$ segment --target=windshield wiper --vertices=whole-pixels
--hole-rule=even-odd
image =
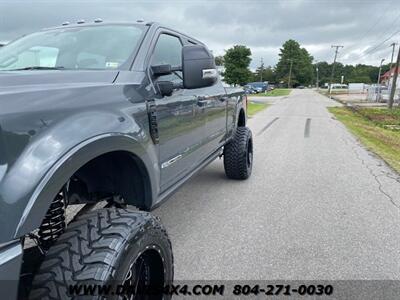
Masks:
[[[54,67],[36,66],[31,66],[22,68],[15,69],[11,69],[6,71],[15,71],[32,70],[62,70],[66,68],[61,66]]]

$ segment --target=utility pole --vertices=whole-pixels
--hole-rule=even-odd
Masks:
[[[335,54],[333,63],[332,68],[331,76],[329,86],[329,93],[331,93],[331,89],[333,81],[335,65],[339,48],[343,48],[345,46],[337,45],[332,45],[331,48],[335,48]]]
[[[392,47],[392,52],[390,65],[389,72],[389,81],[388,85],[389,87],[389,91],[391,91],[391,80],[393,76],[392,69],[393,65],[393,61],[395,50],[395,46],[398,44],[394,42],[389,46]]]
[[[318,62],[316,62],[316,86],[318,92],[319,89],[319,75]]]
[[[400,46],[399,49],[397,59],[394,70],[394,74],[391,88],[390,93],[390,97],[388,103],[388,108],[391,109],[392,109],[393,105],[393,102],[396,89],[396,84],[398,76],[398,73],[400,61]]]
[[[289,59],[290,61],[290,66],[289,75],[288,84],[288,88],[290,88],[291,80],[292,67],[293,63],[293,59]]]
[[[379,102],[380,98],[380,90],[381,92],[380,84],[380,80],[382,65],[385,60],[386,59],[381,59],[378,75],[377,84],[377,94],[376,101]]]
[[[392,53],[391,57],[390,70],[391,70],[393,63],[394,54],[395,50],[395,46],[398,44],[393,42],[390,46],[391,48],[392,46]]]

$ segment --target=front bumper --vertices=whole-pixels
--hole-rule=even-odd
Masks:
[[[23,252],[22,246],[20,240],[17,240],[12,242],[4,244],[0,244],[0,298],[13,300],[17,299],[18,295],[18,289]]]

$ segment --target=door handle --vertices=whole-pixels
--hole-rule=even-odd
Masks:
[[[200,107],[206,106],[208,103],[208,97],[206,96],[198,96],[196,97],[197,101],[197,105]]]
[[[207,99],[207,96],[197,96],[196,99],[197,97],[197,101],[203,101]]]
[[[198,106],[201,107],[206,106],[208,102],[207,100],[198,100],[197,103]]]

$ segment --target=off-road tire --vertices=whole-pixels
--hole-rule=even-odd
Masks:
[[[154,259],[163,270],[159,270],[160,278],[155,278],[153,284],[159,284],[163,286],[173,283],[173,259],[171,243],[164,228],[158,219],[148,213],[112,207],[100,209],[81,216],[69,224],[66,230],[46,254],[44,260],[34,278],[29,299],[70,299],[69,286],[76,284],[93,284],[100,285],[107,284],[116,285],[121,283],[134,262],[143,254],[154,255]],[[148,299],[164,299],[161,294]],[[87,296],[84,299],[104,299],[99,297]],[[81,299],[83,296],[76,296],[71,299]],[[107,296],[106,299],[113,299],[113,296]]]
[[[225,173],[228,178],[242,180],[246,179],[250,177],[252,171],[253,159],[253,146],[252,133],[250,129],[246,127],[238,127],[235,133],[233,138],[224,148],[224,165]]]

